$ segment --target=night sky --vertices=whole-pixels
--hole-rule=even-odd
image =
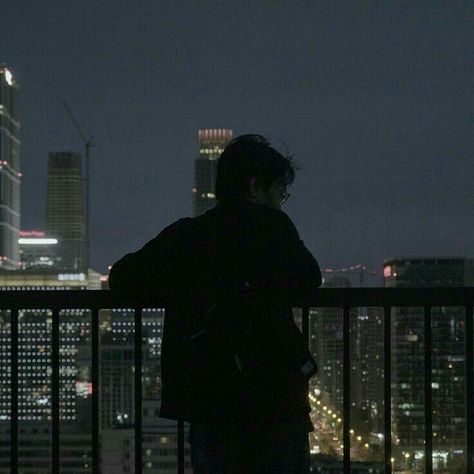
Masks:
[[[385,2],[305,1],[171,1],[1,0],[0,5],[0,61],[9,66],[21,88],[22,229],[45,229],[47,151],[83,151],[83,146],[61,103],[67,101],[87,134],[94,134],[96,145],[91,154],[91,264],[101,272],[126,252],[137,249],[172,221],[191,213],[198,128],[233,128],[234,134],[263,133],[279,150],[289,149],[301,168],[284,209],[294,221],[303,239],[325,269],[362,263],[379,273],[366,284],[379,285],[383,259],[395,256],[474,256],[474,137],[473,88],[474,2],[402,1]]]

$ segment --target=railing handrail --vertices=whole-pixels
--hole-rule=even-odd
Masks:
[[[162,295],[138,295],[130,296],[107,290],[0,290],[0,310],[11,310],[11,474],[18,474],[18,392],[19,314],[21,310],[52,310],[52,334],[51,338],[52,354],[52,474],[60,474],[59,432],[60,412],[59,343],[60,309],[82,309],[91,311],[92,387],[92,434],[93,450],[92,463],[94,472],[100,473],[99,430],[99,310],[104,309],[134,309],[135,373],[135,413],[139,414],[135,421],[135,472],[142,473],[142,427],[141,423],[142,403],[142,339],[141,324],[142,310],[148,308],[164,308],[173,303],[173,298],[168,299]],[[425,411],[425,473],[433,473],[432,459],[433,447],[432,418],[431,335],[431,308],[442,306],[465,307],[465,335],[466,420],[470,419],[474,405],[473,324],[474,287],[450,287],[408,288],[326,288],[286,295],[285,301],[293,306],[302,308],[302,328],[305,339],[309,340],[310,308],[342,308],[344,340],[349,340],[351,308],[370,307],[382,308],[384,315],[384,427],[391,427],[391,308],[406,306],[423,308],[424,315]],[[344,344],[343,351],[343,445],[343,473],[350,473],[350,344]],[[472,423],[466,423],[466,473],[474,473],[474,427]],[[184,474],[184,428],[182,420],[178,425],[178,474]],[[384,462],[386,474],[392,473],[390,428],[385,428]],[[184,296],[190,300],[197,297],[202,301],[214,295],[195,290]],[[278,298],[283,299],[280,292]]]
[[[361,307],[432,306],[468,306],[474,304],[474,287],[389,288],[319,288],[305,296],[288,294],[287,301],[297,307]],[[107,290],[4,290],[0,292],[0,310],[11,309],[60,309],[64,308],[85,309],[144,308],[151,308],[166,307],[168,300],[162,295],[140,295],[132,297]],[[188,293],[190,299],[203,295],[198,291]]]

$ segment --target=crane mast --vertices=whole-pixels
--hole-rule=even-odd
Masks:
[[[83,143],[85,150],[84,170],[85,192],[85,215],[86,237],[85,267],[85,269],[87,274],[89,268],[90,228],[90,166],[89,162],[90,158],[90,149],[94,146],[92,134],[88,139],[83,132],[71,109],[65,101],[62,102],[71,121],[79,135]]]

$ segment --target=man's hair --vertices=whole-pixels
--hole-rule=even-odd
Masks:
[[[215,190],[217,201],[236,200],[245,197],[249,191],[249,182],[254,176],[260,184],[270,187],[276,180],[280,180],[283,185],[288,186],[294,181],[296,167],[293,162],[292,157],[283,155],[274,149],[262,135],[248,134],[237,137],[228,143],[219,159],[217,167],[217,176]]]

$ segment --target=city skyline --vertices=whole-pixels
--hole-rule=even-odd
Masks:
[[[293,154],[301,167],[284,210],[292,217],[306,244],[324,267],[337,268],[361,262],[380,274],[374,279],[380,285],[382,260],[396,256],[472,256],[474,252],[474,226],[469,219],[473,202],[469,179],[473,172],[471,41],[473,4],[336,5],[325,2],[287,6],[273,3],[228,5],[205,2],[199,5],[160,5],[147,1],[134,10],[127,3],[78,5],[55,2],[42,5],[30,1],[2,3],[2,17],[5,21],[1,58],[21,84],[20,98],[23,181],[23,229],[43,227],[47,153],[52,150],[82,151],[83,145],[65,113],[62,100],[69,102],[86,134],[96,136],[91,155],[91,266],[102,272],[122,255],[141,246],[172,221],[192,213],[193,163],[197,149],[196,131],[201,128],[232,127],[235,136],[250,132],[266,135],[277,149]]]
[[[1,218],[2,235],[8,234],[12,264],[0,271],[1,289],[106,289],[106,277],[84,269],[83,261],[102,274],[124,254],[138,249],[174,220],[201,212],[214,203],[213,181],[217,154],[229,139],[245,133],[260,133],[279,151],[292,155],[300,167],[283,210],[292,218],[304,242],[327,272],[326,289],[354,286],[416,287],[431,286],[472,286],[474,239],[472,176],[474,172],[473,98],[474,4],[395,3],[263,2],[216,3],[209,0],[168,4],[146,0],[137,5],[126,2],[6,2],[0,6],[3,27],[0,48],[0,166],[2,209],[19,214],[11,230]],[[341,465],[344,448],[344,387],[350,403],[350,454],[368,471],[382,470],[384,440],[390,437],[393,468],[421,468],[429,439],[423,423],[431,418],[423,410],[432,402],[432,445],[434,467],[464,463],[465,440],[469,439],[469,407],[465,335],[469,310],[433,307],[429,387],[424,351],[427,342],[422,313],[417,308],[392,308],[391,344],[384,343],[386,313],[375,307],[351,308],[348,340],[343,329],[343,301],[334,301],[335,308],[312,308],[299,322],[320,368],[309,393],[315,430],[310,437],[312,458]],[[135,405],[133,347],[135,311],[118,309],[100,311],[97,379],[93,378],[90,313],[65,307],[61,314],[59,351],[61,445],[74,448],[73,459],[87,473],[90,469],[90,428],[93,385],[99,388],[102,462],[105,474],[126,468],[133,471],[135,411],[143,415],[143,466],[159,472],[176,472],[178,441],[171,422],[157,418],[161,394],[161,341],[163,309],[143,309],[143,410]],[[19,357],[12,357],[14,332],[10,326],[15,311],[1,313],[2,360],[6,367],[18,364],[20,426],[30,424],[19,440],[36,440],[37,446],[22,458],[38,469],[49,463],[52,410],[51,362],[53,334],[50,310],[19,310]],[[75,204],[84,207],[81,170],[85,146],[62,104],[70,104],[84,135],[95,139],[90,158],[90,248],[84,249],[84,213],[78,209],[79,243],[65,259],[57,229],[47,223],[48,156],[64,153],[74,162]],[[5,465],[13,386],[8,374],[2,381],[3,460]],[[18,248],[11,234],[23,230],[20,249],[25,272],[15,272]],[[18,84],[18,103],[5,103],[5,85]],[[384,348],[390,347],[391,369],[384,368]],[[72,432],[82,423],[88,434],[83,438]],[[391,424],[384,423],[388,400],[391,404]],[[59,259],[77,262],[60,270]],[[343,364],[343,348],[349,349],[349,363]],[[56,204],[64,204],[61,191],[56,190]],[[352,384],[342,375],[348,369]],[[21,226],[19,186],[21,177]]]

